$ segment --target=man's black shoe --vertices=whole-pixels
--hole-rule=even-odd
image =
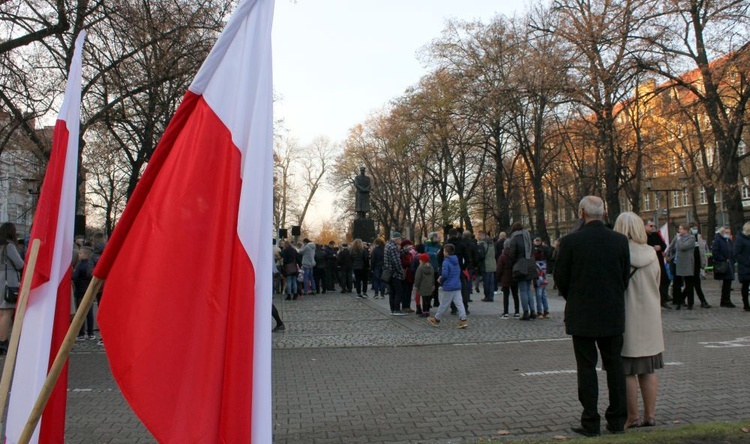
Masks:
[[[623,434],[624,432],[624,430],[622,429],[618,429],[620,430],[615,429],[609,424],[606,425],[606,430],[611,433],[614,434]]]
[[[588,437],[595,437],[600,436],[600,433],[598,432],[588,430],[582,427],[571,427],[571,431],[572,431],[578,434]]]

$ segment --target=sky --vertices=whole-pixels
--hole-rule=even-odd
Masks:
[[[297,138],[303,146],[319,136],[326,136],[333,142],[342,142],[352,127],[365,121],[368,116],[382,109],[391,100],[402,95],[407,88],[416,84],[429,70],[417,57],[419,50],[440,36],[448,19],[489,21],[498,14],[509,16],[522,13],[528,0],[297,0],[276,0],[273,31],[274,87],[278,100],[275,106],[275,119],[282,119],[289,136]],[[329,190],[323,190],[314,201],[305,224],[318,225],[329,216],[334,196]]]

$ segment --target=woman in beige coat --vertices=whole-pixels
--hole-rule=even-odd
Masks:
[[[646,244],[647,238],[643,221],[639,216],[631,212],[621,213],[616,222],[614,230],[623,234],[629,238],[631,270],[630,280],[625,296],[625,329],[622,356],[627,388],[627,420],[624,428],[655,425],[655,411],[658,383],[658,378],[655,370],[663,368],[663,357],[664,345],[659,292],[660,268],[655,250]],[[638,403],[638,387],[643,398],[644,412],[643,419],[639,420]]]

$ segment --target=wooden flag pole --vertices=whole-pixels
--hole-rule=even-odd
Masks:
[[[94,276],[91,281],[84,296],[49,372],[35,404],[33,408],[18,442],[18,444],[28,444],[41,417],[43,412],[65,364],[79,332],[85,321],[86,315],[91,308],[96,295],[103,285],[104,281]]]
[[[2,403],[2,410],[0,413],[0,417],[5,418],[9,392],[16,360],[19,342],[28,301],[28,297],[41,243],[39,239],[34,239],[31,244],[31,248],[28,261],[24,268],[23,279],[17,303],[16,312],[10,339],[9,346],[0,381],[0,399]],[[3,420],[3,428],[7,422]]]

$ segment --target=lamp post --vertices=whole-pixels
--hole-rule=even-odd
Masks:
[[[652,183],[651,179],[646,179],[646,187],[649,192],[666,192],[666,206],[667,228],[667,237],[669,238],[664,240],[668,242],[671,240],[670,225],[671,222],[670,217],[670,192],[678,192],[683,191],[684,187],[680,188],[662,188],[660,189],[652,188]],[[683,184],[687,181],[686,177],[678,178]],[[657,206],[658,204],[658,198],[657,200]]]

